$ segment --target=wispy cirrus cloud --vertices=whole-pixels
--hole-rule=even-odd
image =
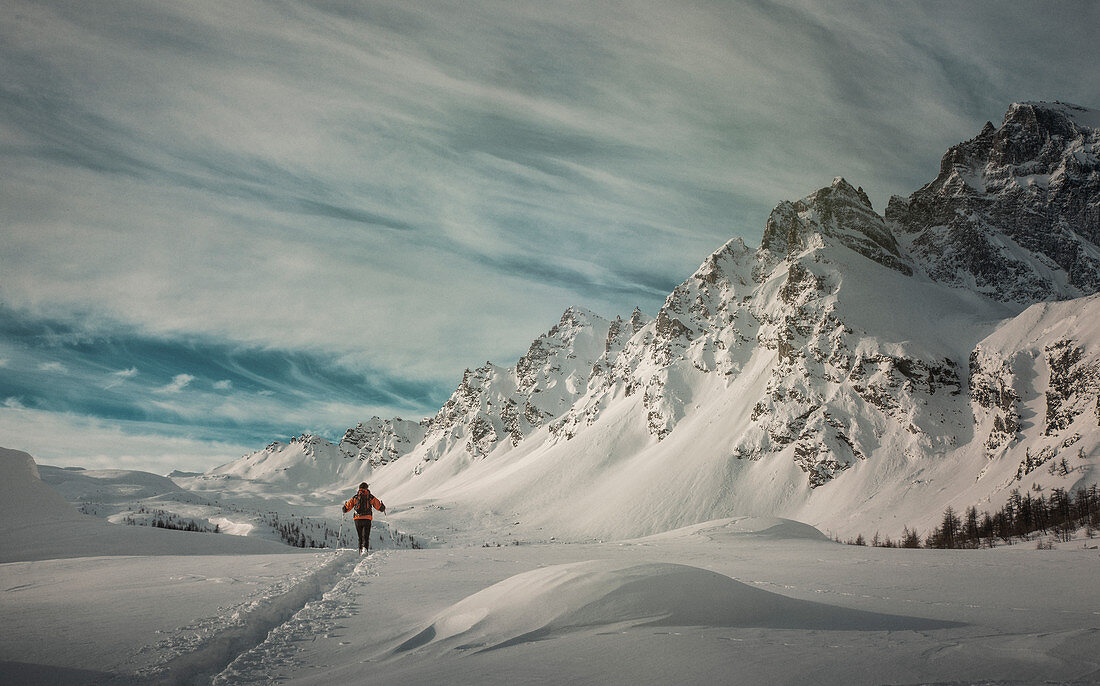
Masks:
[[[467,367],[489,359],[509,364],[572,303],[612,316],[639,306],[650,311],[713,250],[736,234],[755,242],[774,203],[807,194],[839,174],[866,188],[879,209],[891,193],[908,193],[931,178],[946,146],[971,136],[1015,99],[1057,99],[1098,106],[1100,52],[1092,35],[1100,10],[1093,1],[1036,5],[1000,2],[862,3],[780,0],[663,3],[649,0],[553,4],[511,0],[346,3],[332,0],[201,2],[110,0],[93,3],[7,0],[0,28],[0,206],[4,207],[0,305],[28,320],[66,322],[70,338],[174,342],[175,358],[162,357],[135,377],[110,376],[139,363],[116,355],[100,370],[63,358],[67,370],[109,392],[85,405],[45,378],[29,379],[23,351],[0,344],[20,384],[0,396],[109,416],[140,412],[121,390],[142,397],[192,374],[171,398],[194,403],[206,393],[268,393],[291,377],[289,368],[249,366],[227,375],[186,353],[186,341],[216,342],[226,349],[278,351],[297,366],[303,389],[341,388],[352,404],[388,413],[430,413]],[[305,359],[370,380],[356,397],[351,385],[299,365]]]
[[[139,370],[135,367],[131,367],[129,368],[108,373],[108,382],[104,387],[105,390],[117,387],[123,383],[128,379],[131,379],[137,376]]]
[[[171,382],[157,390],[163,393],[179,393],[191,384],[195,379],[193,375],[185,373],[181,373],[174,376]]]

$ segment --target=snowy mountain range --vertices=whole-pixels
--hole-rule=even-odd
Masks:
[[[944,507],[1003,502],[1014,488],[1094,483],[1100,473],[1100,223],[1100,113],[1061,103],[1012,104],[999,128],[989,122],[976,137],[949,149],[934,180],[907,198],[892,197],[884,215],[877,214],[864,191],[841,178],[798,201],[781,203],[772,211],[756,250],[736,237],[707,258],[651,318],[640,311],[611,320],[574,306],[511,367],[492,363],[465,372],[459,386],[435,416],[419,422],[373,418],[348,431],[338,445],[312,435],[274,444],[204,475],[316,488],[368,481],[392,502],[444,504],[480,521],[542,528],[578,538],[640,535],[741,513],[790,517],[839,533],[930,524]]]

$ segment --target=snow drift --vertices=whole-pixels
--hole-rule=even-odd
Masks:
[[[438,615],[428,627],[395,648],[397,654],[420,649],[485,651],[545,639],[564,632],[601,627],[646,625],[688,627],[761,627],[783,629],[857,630],[924,630],[948,626],[943,622],[865,612],[794,599],[752,587],[715,572],[687,565],[653,562],[640,564],[596,560],[536,569],[510,578],[462,600]]]
[[[37,466],[32,456],[22,451],[0,448],[0,521],[5,522],[5,531],[10,534],[18,525],[28,526],[34,524],[46,526],[61,523],[79,521],[82,517],[59,493],[42,482]]]

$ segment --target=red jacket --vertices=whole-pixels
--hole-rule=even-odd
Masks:
[[[373,517],[372,508],[380,511],[385,512],[385,505],[368,491],[361,490],[343,505],[343,511],[345,513],[354,509],[356,512],[354,519],[362,519],[371,520]],[[366,498],[364,512],[359,512],[358,509],[362,497]]]

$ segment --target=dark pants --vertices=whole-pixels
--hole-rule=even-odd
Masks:
[[[369,538],[372,524],[372,520],[368,519],[356,519],[354,520],[359,542],[359,549],[364,550],[369,549]]]

